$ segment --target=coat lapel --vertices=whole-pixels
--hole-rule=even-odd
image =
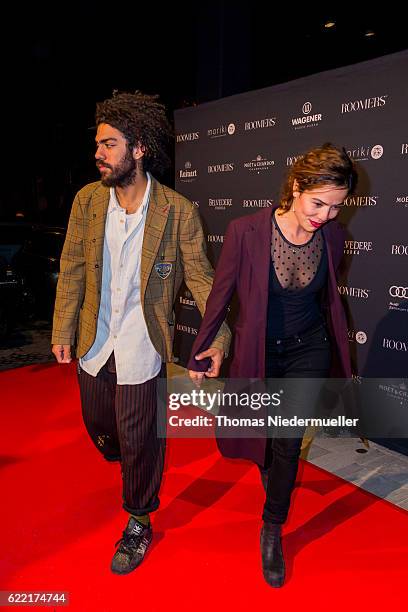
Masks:
[[[271,234],[272,230],[271,225],[273,208],[269,208],[252,221],[251,225],[245,233],[245,242],[247,250],[248,258],[260,288],[267,300],[271,254]]]
[[[144,296],[153,265],[156,258],[166,225],[170,209],[170,205],[165,195],[162,185],[152,177],[151,191],[143,239],[141,265],[141,300],[143,304]]]

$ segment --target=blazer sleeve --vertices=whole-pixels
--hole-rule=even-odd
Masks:
[[[60,269],[57,287],[53,321],[52,344],[63,344],[70,345],[74,344],[79,312],[84,299],[85,283],[85,264],[84,241],[86,221],[83,208],[79,194],[77,194],[74,200],[68,225],[66,237],[60,260]]]
[[[187,368],[196,371],[206,371],[210,363],[210,359],[204,359],[198,362],[195,358],[195,355],[213,346],[213,341],[221,325],[227,314],[230,302],[236,287],[239,261],[239,242],[236,235],[236,229],[234,221],[229,224],[225,237],[220,257],[216,269],[213,285],[207,301],[205,312],[198,335],[193,345]]]

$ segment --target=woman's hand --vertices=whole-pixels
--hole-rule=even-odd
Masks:
[[[202,372],[191,370],[189,370],[189,376],[196,386],[200,386],[205,375],[207,378],[220,376],[219,375],[220,368],[225,355],[224,351],[220,349],[214,348],[210,348],[195,356],[195,360],[199,361],[206,358],[210,358],[211,362],[210,366],[206,372]]]

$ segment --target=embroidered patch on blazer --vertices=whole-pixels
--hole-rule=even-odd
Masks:
[[[165,279],[170,275],[172,268],[172,263],[161,262],[154,265],[155,269],[160,278]]]

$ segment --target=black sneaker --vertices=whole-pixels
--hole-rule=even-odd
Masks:
[[[132,571],[141,564],[152,539],[152,529],[150,524],[147,526],[141,523],[131,516],[121,539],[116,544],[118,548],[112,559],[111,568],[112,572],[119,574],[126,574]]]
[[[104,455],[104,459],[109,462],[120,462],[121,460],[121,456],[119,455]]]

